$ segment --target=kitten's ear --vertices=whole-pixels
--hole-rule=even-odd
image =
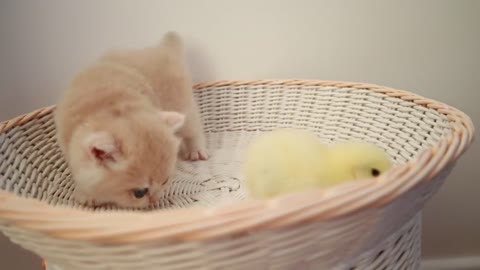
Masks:
[[[177,112],[171,111],[160,111],[159,114],[160,117],[163,122],[175,132],[182,127],[185,121],[185,115]]]
[[[90,134],[86,137],[84,142],[88,152],[89,156],[93,158],[98,162],[105,165],[106,163],[118,161],[119,154],[120,152],[118,148],[112,135],[106,132],[95,132]]]

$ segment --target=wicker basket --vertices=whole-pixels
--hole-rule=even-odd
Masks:
[[[208,136],[208,146],[212,156],[210,160],[196,163],[180,162],[171,188],[162,199],[161,208],[168,210],[143,212],[112,209],[85,209],[74,202],[72,196],[74,189],[70,174],[54,139],[55,128],[52,119],[53,107],[42,109],[0,124],[0,228],[12,241],[42,256],[51,269],[75,270],[188,269],[417,269],[420,261],[421,211],[425,203],[439,188],[459,157],[473,140],[474,127],[468,116],[449,106],[406,92],[373,85],[324,81],[295,81],[231,81],[197,85],[196,93]],[[269,201],[246,201],[241,170],[244,150],[251,139],[261,132],[280,127],[307,128],[329,142],[359,139],[380,145],[393,157],[398,166],[378,179],[351,183],[330,191],[313,190],[279,197]]]

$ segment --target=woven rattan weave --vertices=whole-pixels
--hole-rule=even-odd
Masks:
[[[0,124],[0,228],[11,240],[45,258],[49,266],[65,270],[202,269],[417,269],[420,257],[421,211],[425,203],[441,185],[459,157],[473,140],[474,127],[468,116],[449,106],[407,92],[369,84],[323,81],[288,80],[284,81],[224,81],[197,85],[196,93],[208,138],[208,147],[212,156],[210,160],[196,163],[180,162],[171,187],[155,210],[143,212],[112,209],[86,209],[74,203],[72,196],[74,189],[68,168],[55,142],[55,129],[52,117],[54,107],[45,108]],[[279,197],[269,201],[245,201],[245,190],[242,184],[242,163],[244,150],[252,138],[262,132],[281,127],[307,128],[326,141],[362,140],[378,144],[395,160],[396,167],[377,179],[352,183],[330,191],[313,190]]]

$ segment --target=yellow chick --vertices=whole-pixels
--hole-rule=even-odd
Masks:
[[[281,194],[300,191],[308,189],[330,187],[348,181],[376,177],[389,169],[393,165],[386,153],[375,145],[366,143],[344,143],[331,145],[322,143],[316,135],[306,130],[284,129],[279,129],[259,135],[248,147],[245,165],[245,182],[248,190],[252,198],[270,198]]]

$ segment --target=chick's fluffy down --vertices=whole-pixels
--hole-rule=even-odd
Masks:
[[[247,157],[245,166],[245,170],[246,183],[251,196],[256,197],[271,197],[283,192],[292,192],[318,186],[317,179],[322,178],[322,172],[321,168],[324,163],[324,155],[321,154],[327,149],[314,134],[303,130],[298,130],[282,129],[262,134],[254,140],[247,151]]]
[[[252,198],[270,198],[285,193],[295,192],[313,188],[328,188],[349,181],[376,177],[388,170],[391,166],[391,162],[387,154],[381,149],[373,144],[353,142],[334,144],[325,144],[314,134],[305,130],[281,129],[262,134],[253,140],[247,152],[245,167],[246,185]]]

